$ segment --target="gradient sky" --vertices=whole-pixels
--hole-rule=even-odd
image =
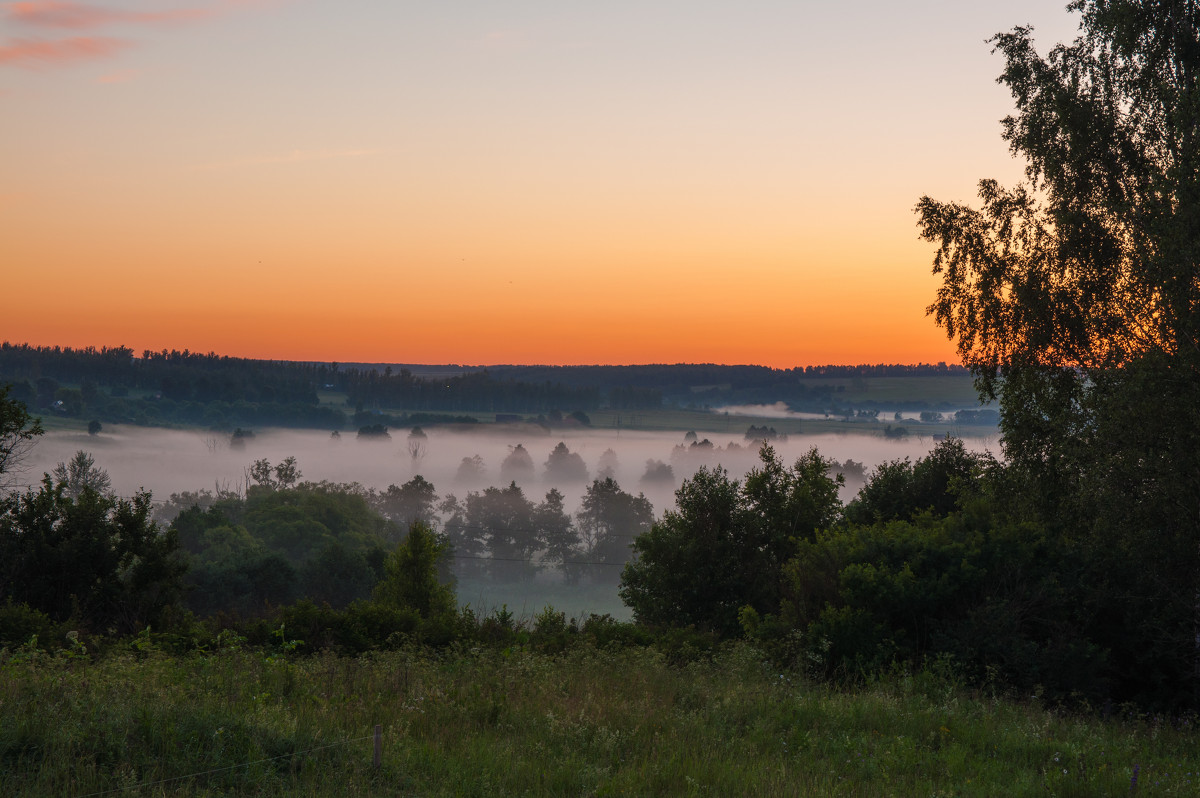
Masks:
[[[1074,36],[1078,20],[1058,2],[669,2],[306,0],[158,0],[85,2],[0,2],[0,269],[7,300],[0,315],[0,341],[179,349],[266,358],[429,363],[754,363],[782,367],[822,363],[954,361],[954,348],[923,310],[933,299],[932,246],[918,240],[913,207],[920,195],[971,202],[980,177],[1014,183],[1022,172],[998,134],[1012,99],[995,81],[1002,65],[985,39],[1019,24],[1033,24],[1041,49]]]

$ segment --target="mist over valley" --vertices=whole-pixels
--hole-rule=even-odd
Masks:
[[[328,432],[274,428],[259,430],[241,446],[231,445],[229,433],[120,426],[93,435],[73,430],[49,430],[28,457],[22,482],[30,485],[81,449],[89,451],[110,475],[114,491],[127,497],[140,489],[151,491],[156,501],[164,501],[173,493],[214,488],[245,491],[250,463],[265,458],[273,463],[295,456],[304,480],[353,483],[380,491],[421,475],[441,493],[459,495],[514,481],[534,498],[553,487],[565,494],[567,507],[576,509],[588,481],[610,475],[628,492],[644,492],[658,515],[673,505],[675,488],[702,466],[720,466],[739,479],[758,462],[758,444],[741,434],[697,433],[695,440],[685,440],[686,431],[602,430],[548,431],[526,425],[519,430],[500,425],[474,429],[439,427],[424,428],[423,444],[414,458],[408,430],[391,430],[388,440],[361,439],[349,431],[334,438]],[[826,458],[860,463],[867,471],[884,461],[925,456],[941,436],[912,434],[895,440],[858,430],[842,433],[795,434],[769,442],[787,463],[814,447]],[[551,452],[560,441],[582,458],[587,470],[587,480],[554,477],[544,466]],[[505,461],[518,444],[528,452],[533,464],[532,473],[502,470]],[[672,479],[646,479],[648,461],[656,461],[671,466]],[[994,435],[963,437],[970,450],[997,449]],[[462,459],[480,457],[482,469],[464,472]],[[844,499],[862,484],[848,472]],[[744,425],[760,419],[741,419]]]

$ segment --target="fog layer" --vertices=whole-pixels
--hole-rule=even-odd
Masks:
[[[336,439],[323,432],[274,429],[260,431],[241,446],[232,446],[229,436],[205,432],[126,427],[91,436],[84,433],[53,431],[42,436],[26,462],[22,482],[30,485],[81,449],[94,453],[96,464],[108,471],[114,492],[126,497],[143,488],[152,492],[156,500],[164,500],[175,492],[217,488],[244,489],[249,464],[261,458],[276,462],[294,455],[305,480],[360,484],[382,490],[420,474],[433,484],[440,496],[451,492],[461,497],[469,491],[516,481],[530,498],[538,499],[554,486],[564,494],[567,509],[576,509],[589,480],[610,475],[629,493],[643,492],[653,502],[657,516],[674,504],[674,490],[702,465],[721,466],[739,478],[758,462],[757,444],[733,434],[701,434],[695,442],[676,432],[562,430],[549,432],[541,428],[496,426],[482,430],[428,429],[424,438],[409,438],[409,430],[391,430],[391,439],[363,440],[348,432]],[[864,433],[792,435],[787,440],[771,442],[787,463],[815,446],[825,458],[863,463],[867,470],[889,459],[923,457],[937,441],[933,437],[915,435],[896,440]],[[548,471],[547,463],[560,442],[583,462],[587,475]],[[519,444],[527,453],[533,469],[513,467],[518,458],[505,462]],[[996,449],[995,439],[965,438],[966,445],[973,450]],[[850,478],[842,499],[849,499],[862,483]],[[648,474],[648,462],[660,464]]]

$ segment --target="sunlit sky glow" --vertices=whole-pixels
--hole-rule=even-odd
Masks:
[[[1002,63],[984,40],[1017,24],[1033,24],[1041,49],[1074,36],[1077,20],[1056,2],[820,2],[458,2],[210,0],[84,3],[0,1],[0,252],[7,301],[0,317],[0,339],[16,342],[188,349],[249,357],[415,363],[563,363],[723,362],[773,365],[954,360],[953,347],[924,311],[933,298],[932,247],[918,239],[913,206],[921,195],[971,202],[980,177],[1014,183],[1022,173],[998,134],[1012,98],[994,82]]]

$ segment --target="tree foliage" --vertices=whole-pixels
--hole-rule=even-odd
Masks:
[[[419,474],[400,486],[390,484],[384,492],[377,492],[373,489],[367,492],[366,497],[370,506],[394,524],[397,530],[407,529],[414,523],[419,521],[430,525],[434,522],[437,497],[435,486]]]
[[[1195,121],[1200,115],[1200,11],[1194,3],[1171,0],[1149,3],[1126,0],[1079,0],[1070,7],[1083,13],[1080,37],[1072,44],[1055,46],[1044,59],[1035,49],[1031,29],[1021,27],[992,39],[1007,63],[1000,80],[1012,90],[1018,112],[1004,120],[1004,135],[1014,154],[1026,159],[1028,183],[1008,190],[989,180],[980,181],[981,209],[923,198],[918,205],[923,236],[939,245],[933,269],[944,278],[931,312],[957,342],[964,361],[989,381],[1009,368],[1028,365],[1096,371],[1120,366],[1150,354],[1165,353],[1194,361],[1197,349],[1197,239],[1200,228],[1200,142]]]
[[[841,506],[837,491],[841,479],[828,476],[829,464],[813,449],[789,468],[783,464],[770,446],[761,447],[761,464],[747,475],[744,485],[730,478],[724,469],[703,467],[676,492],[676,507],[633,542],[635,559],[623,569],[620,595],[639,621],[662,626],[687,625],[731,635],[740,631],[738,612],[746,605],[761,613],[775,613],[780,606],[783,566],[794,555],[799,541],[812,538],[817,530],[832,524],[839,517]]]
[[[1049,698],[1064,699],[1071,695],[1101,702],[1107,695],[1105,652],[1087,636],[1083,604],[1075,599],[1085,588],[1068,544],[1035,522],[1018,522],[987,503],[971,502],[967,510],[938,518],[927,512],[908,521],[838,526],[800,544],[796,556],[784,567],[787,586],[781,611],[791,627],[801,630],[808,647],[807,663],[823,675],[853,675],[887,668],[897,661],[914,668],[939,657],[950,657],[975,683],[993,682],[1026,691],[1041,688]]]
[[[78,498],[86,488],[102,494],[111,492],[111,481],[107,471],[95,464],[94,457],[84,450],[80,450],[68,461],[58,463],[51,473],[54,483],[63,485],[64,493],[71,498]]]
[[[40,420],[30,415],[24,403],[10,397],[11,386],[0,386],[0,489],[10,487],[23,459],[39,435],[43,433]]]
[[[0,504],[0,598],[26,603],[57,621],[72,620],[99,633],[115,628],[121,634],[133,632],[147,624],[157,624],[164,611],[180,598],[185,564],[179,556],[175,532],[161,530],[150,518],[151,496],[141,491],[131,500],[120,499],[86,488],[77,496],[68,496],[63,483],[56,485],[47,477],[38,490],[7,496]]]
[[[402,539],[401,531],[373,508],[359,485],[303,482],[291,487],[254,485],[245,496],[223,492],[216,495],[206,492],[171,497],[175,506],[191,501],[191,507],[178,513],[171,524],[189,561],[187,607],[200,615],[210,615],[221,611],[253,616],[303,595],[338,606],[367,597],[383,571],[384,545]],[[261,473],[278,482],[274,468],[265,468]],[[294,461],[286,473],[296,470]]]
[[[992,39],[1007,64],[999,80],[1011,89],[1017,111],[1004,121],[1003,134],[1014,154],[1026,160],[1026,182],[1013,188],[981,180],[979,209],[922,198],[917,207],[923,237],[937,245],[933,269],[943,280],[930,312],[954,340],[985,396],[999,396],[1010,503],[1081,544],[1080,556],[1090,570],[1091,636],[1111,651],[1114,681],[1128,691],[1156,681],[1156,701],[1200,703],[1200,505],[1200,258],[1200,5],[1182,0],[1076,0],[1069,7],[1082,15],[1079,37],[1039,55],[1029,28],[1017,28]]]
[[[586,490],[577,517],[580,542],[579,553],[582,559],[607,563],[622,563],[629,559],[631,544],[636,537],[649,530],[654,520],[653,505],[643,494],[633,495],[622,490],[614,479],[608,478],[593,480]]]
[[[959,508],[961,493],[971,491],[985,470],[995,463],[989,455],[967,451],[961,439],[949,438],[937,444],[927,457],[921,458],[914,464],[906,459],[882,463],[872,471],[866,483],[845,511],[847,520],[861,524],[898,520],[911,520],[918,512],[927,511],[940,518]]]
[[[374,597],[377,602],[390,606],[415,610],[423,619],[453,613],[458,609],[453,586],[440,582],[438,565],[440,560],[449,553],[450,542],[440,538],[427,524],[417,522],[412,525],[406,538],[386,559],[384,578],[375,586]]]

